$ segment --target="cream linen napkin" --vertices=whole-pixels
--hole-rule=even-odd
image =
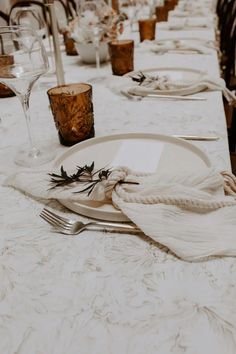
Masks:
[[[212,170],[189,175],[171,175],[167,173],[157,174],[151,174],[135,173],[127,168],[120,167],[113,170],[109,177],[96,185],[89,198],[93,200],[106,200],[111,199],[114,205],[133,221],[145,234],[154,240],[166,246],[179,257],[185,260],[192,261],[197,260],[203,257],[216,255],[221,256],[236,256],[236,179],[233,175],[221,174]],[[88,198],[85,194],[74,194],[81,188],[76,183],[70,187],[64,188],[60,187],[50,190],[49,177],[46,171],[39,171],[31,172],[27,170],[16,173],[6,180],[5,185],[14,187],[31,195],[39,198],[77,200]],[[224,190],[232,195],[226,197]]]
[[[124,92],[131,95],[135,95],[144,97],[149,94],[188,95],[192,94],[206,90],[215,91],[221,91],[228,102],[232,103],[236,103],[236,98],[235,94],[226,88],[225,81],[221,78],[213,78],[209,76],[203,76],[198,80],[191,82],[176,82],[172,81],[168,76],[148,76],[145,72],[145,80],[140,84],[131,82],[132,79],[127,77],[123,78],[124,82],[123,87],[121,84],[120,89]],[[139,75],[142,75],[141,71]]]

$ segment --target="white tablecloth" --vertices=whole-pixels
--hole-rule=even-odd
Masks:
[[[140,237],[123,234],[110,234],[86,231],[78,237],[68,237],[51,232],[49,225],[39,218],[39,214],[44,205],[44,200],[35,200],[13,189],[1,186],[0,215],[1,219],[0,258],[0,354],[54,354],[171,354],[235,354],[236,348],[235,326],[236,322],[235,305],[236,288],[235,283],[236,262],[235,258],[215,258],[196,263],[188,263],[178,259],[164,248]],[[207,92],[199,94],[206,97],[207,101],[195,102],[148,100],[132,102],[113,93],[106,87],[106,79],[111,75],[110,63],[102,65],[101,74],[106,77],[102,82],[93,85],[93,94],[96,137],[113,133],[142,132],[173,134],[191,134],[218,135],[220,139],[214,142],[196,142],[195,144],[206,152],[218,170],[230,169],[226,129],[221,92]],[[25,122],[17,98],[1,99],[0,180],[4,181],[6,176],[17,169],[12,159],[18,147],[26,142]],[[148,67],[169,66],[196,68],[204,70],[217,77],[219,73],[216,55],[188,55],[166,54],[159,56],[151,52],[141,53],[137,47],[135,58],[135,69],[143,69]],[[49,107],[45,90],[36,87],[32,94],[31,105],[34,128],[38,139],[50,149],[55,149],[58,155],[67,148],[60,145]],[[67,82],[83,82],[96,75],[95,67],[82,65],[78,57],[67,57],[63,53],[63,60]],[[54,200],[47,205],[69,215],[73,214]],[[158,35],[162,38],[171,34],[160,30]],[[210,37],[212,30],[206,30]]]

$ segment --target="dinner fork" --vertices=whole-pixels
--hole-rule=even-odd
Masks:
[[[92,221],[88,223],[83,223],[83,222],[65,218],[45,208],[44,208],[40,214],[41,219],[42,218],[51,225],[58,231],[63,234],[70,235],[76,235],[80,233],[86,229],[91,230],[100,230],[114,232],[140,233],[142,232],[135,224],[129,223],[110,222],[100,221]]]

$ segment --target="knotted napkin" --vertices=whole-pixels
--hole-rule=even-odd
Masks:
[[[194,174],[171,175],[167,173],[144,174],[134,172],[125,167],[121,167],[113,170],[107,178],[97,183],[89,197],[83,193],[76,193],[81,187],[77,182],[65,188],[59,187],[50,190],[49,176],[46,171],[37,171],[33,172],[25,171],[18,172],[7,179],[5,185],[14,187],[36,197],[41,198],[77,201],[87,199],[102,201],[112,201],[113,205],[118,208],[148,236],[154,240],[166,246],[179,257],[185,260],[192,261],[208,256],[236,256],[236,177],[231,174],[225,172],[221,174],[211,169]]]
[[[121,86],[121,90],[126,93],[132,95],[142,96],[144,97],[149,94],[157,94],[180,95],[188,95],[192,94],[206,90],[213,91],[222,91],[222,93],[229,103],[236,103],[236,97],[234,93],[229,90],[226,86],[225,81],[221,78],[213,78],[207,75],[201,76],[198,80],[190,81],[174,81],[166,75],[160,76],[150,76],[145,73],[145,79],[141,82],[136,82],[129,78],[123,78],[123,85]],[[139,74],[142,76],[142,73]]]

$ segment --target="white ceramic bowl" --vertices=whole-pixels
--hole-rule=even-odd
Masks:
[[[84,63],[91,64],[96,63],[95,49],[93,44],[91,43],[79,43],[75,42],[75,46],[78,53]],[[100,62],[104,62],[108,60],[109,56],[108,50],[108,46],[107,42],[101,42],[99,48]]]

